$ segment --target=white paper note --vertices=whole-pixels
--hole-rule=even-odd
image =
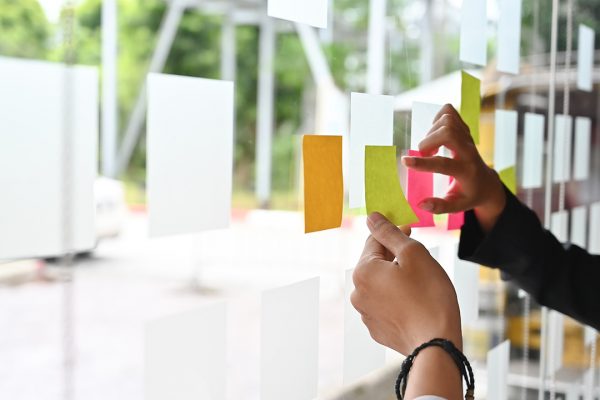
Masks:
[[[596,202],[591,205],[590,209],[588,245],[588,251],[592,254],[600,255],[600,202]]]
[[[549,312],[549,321],[548,325],[549,339],[548,352],[549,350],[548,363],[548,367],[549,371],[557,371],[562,367],[564,346],[564,316],[558,312],[551,310]]]
[[[580,206],[572,209],[571,212],[571,225],[570,242],[584,249],[586,248],[587,244],[587,206]]]
[[[521,18],[522,0],[499,0],[499,11],[498,30],[497,69],[500,71],[515,74],[519,74],[520,60],[521,24]]]
[[[262,298],[261,337],[261,400],[311,400],[316,398],[318,377],[318,329],[319,307],[319,278],[315,278],[264,292]]]
[[[349,208],[359,208],[365,206],[364,171],[365,145],[393,145],[394,98],[390,96],[364,94],[360,93],[351,93],[351,112],[350,145],[349,196]]]
[[[556,115],[555,120],[555,133],[554,140],[553,163],[553,183],[566,182],[570,179],[571,173],[571,169],[572,135],[572,116]]]
[[[233,143],[233,82],[160,74],[148,74],[148,155],[147,164],[149,227],[151,236],[191,233],[229,227],[232,183]]]
[[[507,168],[516,166],[517,140],[517,130],[518,116],[516,111],[496,110],[495,115],[495,135],[494,158],[494,167],[497,171],[501,171]]]
[[[487,63],[487,18],[486,1],[476,0],[463,0],[461,11],[460,44],[460,60],[464,62],[485,66]]]
[[[489,400],[508,400],[508,378],[510,355],[510,340],[505,341],[489,351],[487,355],[487,377],[488,391],[486,399]]]
[[[593,86],[592,77],[594,62],[595,33],[591,28],[585,25],[579,25],[578,44],[577,84],[577,88],[581,90],[591,91]]]
[[[32,258],[46,256],[59,256],[66,252],[63,241],[65,230],[62,217],[64,204],[70,204],[70,217],[71,245],[69,250],[84,251],[92,249],[95,245],[95,210],[94,183],[97,176],[98,98],[98,74],[96,68],[84,67],[73,67],[68,69],[62,64],[0,57],[0,198],[0,259]],[[65,166],[70,177],[68,185],[71,189],[71,196],[65,189]],[[67,146],[65,130],[71,131],[71,145]],[[65,165],[65,148],[69,148],[70,163]]]
[[[413,102],[411,116],[411,149],[419,151],[419,144],[425,137],[431,128],[435,117],[440,110],[442,106],[438,104],[434,104],[418,102]]]
[[[539,114],[525,113],[523,162],[522,187],[526,189],[537,188],[542,187],[543,179],[543,165],[544,143],[544,131],[545,117]]]
[[[188,400],[206,399],[211,400],[224,400],[226,393],[226,309],[225,303],[214,303],[198,309],[167,317],[148,323],[146,327],[145,352],[145,400],[163,400],[167,399]]]
[[[458,299],[461,316],[461,320],[463,324],[468,324],[476,321],[479,316],[479,265],[466,261],[460,260],[457,256],[454,269],[454,284]]]
[[[585,346],[588,346],[592,344],[595,339],[596,341],[597,336],[597,332],[595,329],[588,326],[584,326],[584,342]]]
[[[584,391],[583,396],[583,400],[594,400],[594,375],[595,369],[589,368],[584,372],[583,377]]]
[[[562,242],[566,242],[568,239],[568,232],[569,214],[568,210],[558,211],[559,212],[552,213],[551,218],[551,231],[558,241]]]
[[[343,381],[345,386],[353,383],[361,378],[365,375],[380,368],[385,365],[386,359],[386,349],[372,339],[368,330],[362,321],[360,314],[355,310],[350,301],[350,296],[354,288],[352,277],[353,270],[346,271],[345,288],[344,325],[344,360]]]
[[[328,0],[306,0],[302,1],[292,0],[268,0],[268,16],[311,25],[318,28],[327,28],[328,16]]]
[[[584,117],[576,117],[575,122],[575,147],[574,164],[573,179],[578,180],[585,180],[589,178],[590,166],[591,136],[591,122],[590,118]]]

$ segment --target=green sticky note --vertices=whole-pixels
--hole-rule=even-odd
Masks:
[[[508,189],[514,194],[516,194],[517,188],[517,181],[516,170],[515,166],[511,166],[502,170],[498,173],[501,180]]]
[[[368,214],[378,212],[383,215],[389,220],[396,225],[408,225],[419,221],[408,202],[404,194],[400,185],[397,169],[396,154],[396,146],[366,146],[365,151],[365,197],[367,210]]]
[[[460,114],[463,119],[469,128],[475,144],[479,144],[479,127],[481,103],[481,85],[480,80],[462,70],[461,101]]]

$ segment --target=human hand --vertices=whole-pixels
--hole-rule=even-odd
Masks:
[[[481,157],[470,134],[469,129],[452,105],[445,104],[434,119],[433,125],[426,137],[420,142],[419,147],[422,157],[403,157],[402,161],[405,166],[417,170],[438,173],[455,177],[445,198],[426,198],[418,206],[424,210],[435,214],[452,213],[474,209],[480,224],[484,230],[489,231],[495,224],[498,217],[504,209],[506,198],[503,186],[496,172],[487,166]],[[436,156],[438,149],[443,146],[447,147],[452,152],[453,158]]]
[[[417,346],[434,338],[444,338],[450,340],[461,350],[462,340],[459,306],[453,286],[445,272],[421,243],[410,238],[381,214],[375,213],[369,216],[367,223],[372,235],[367,239],[363,253],[353,274],[355,289],[351,296],[351,302],[360,314],[374,340],[405,355],[410,354]]]

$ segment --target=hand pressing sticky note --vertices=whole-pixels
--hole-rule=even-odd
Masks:
[[[419,221],[405,197],[399,182],[396,158],[396,146],[366,146],[365,151],[365,189],[366,205],[368,214],[378,212],[383,215],[395,225],[408,225]]]
[[[462,70],[461,98],[460,115],[469,128],[475,144],[479,144],[479,125],[481,101],[480,94],[480,80]]]
[[[504,184],[511,192],[511,193],[516,194],[517,189],[517,185],[516,168],[512,166],[502,170],[498,172],[499,177]]]
[[[342,219],[343,200],[342,151],[342,136],[335,136],[305,135],[303,141],[304,187],[305,233],[318,231],[340,227]]]
[[[422,201],[427,198],[433,197],[433,174],[429,172],[423,172],[408,168],[407,181],[407,198],[409,203],[419,220],[420,221],[411,225],[413,227],[431,227],[435,226],[433,214],[418,207],[418,204]],[[409,156],[414,157],[421,157],[421,153],[414,150],[409,150]]]

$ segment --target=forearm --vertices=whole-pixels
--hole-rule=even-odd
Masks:
[[[449,354],[444,350],[438,347],[431,347],[421,351],[415,360],[410,372],[405,395],[405,399],[414,399],[420,396],[433,395],[441,397],[450,400],[459,399],[463,398],[461,376],[459,371],[455,363]]]

